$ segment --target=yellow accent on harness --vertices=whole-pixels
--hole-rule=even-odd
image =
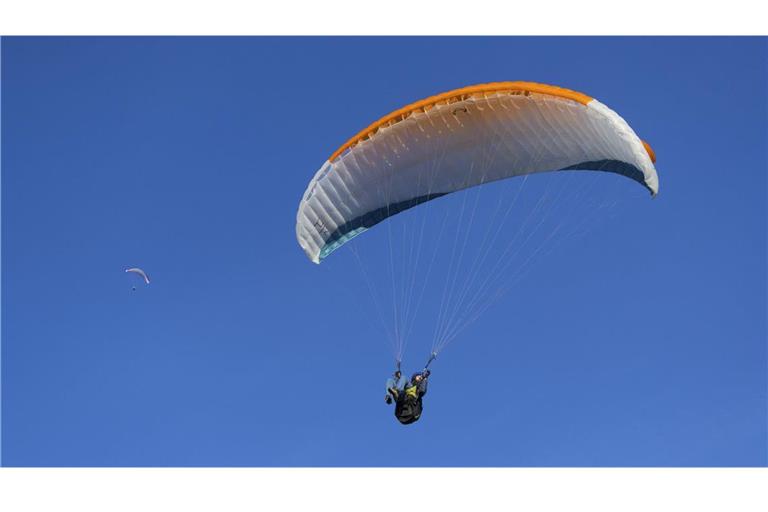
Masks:
[[[411,396],[411,397],[415,398],[419,397],[417,395],[418,389],[416,386],[412,386],[405,389],[405,392],[407,396]]]

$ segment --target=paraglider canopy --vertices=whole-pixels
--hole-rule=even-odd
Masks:
[[[619,174],[639,183],[653,195],[658,193],[658,178],[654,165],[655,155],[649,144],[641,140],[623,118],[596,99],[578,92],[555,86],[530,82],[497,82],[466,87],[433,96],[406,106],[376,121],[337,149],[319,169],[307,187],[297,213],[296,234],[299,244],[312,262],[319,263],[342,245],[391,216],[446,195],[494,181],[546,172],[588,170]]]
[[[132,273],[137,275],[141,277],[147,285],[151,282],[150,281],[147,275],[142,269],[134,267],[135,268],[129,268],[124,271],[127,273]],[[135,287],[133,287],[133,290],[135,290]]]
[[[360,270],[383,333],[389,338],[398,368],[408,339],[432,336],[431,356],[424,370],[445,347],[520,281],[534,262],[557,244],[585,233],[590,224],[606,215],[622,196],[607,175],[614,175],[623,187],[635,183],[654,196],[660,191],[654,151],[619,114],[591,96],[557,86],[530,82],[492,82],[455,89],[411,103],[371,123],[332,152],[307,185],[296,212],[296,240],[310,261],[319,264],[347,243],[369,230],[367,256],[357,253],[367,242],[355,241],[347,249]],[[341,260],[342,273],[334,278],[347,281],[348,260]],[[422,318],[435,317],[435,329],[428,328]],[[498,191],[498,201],[486,196],[492,190]]]

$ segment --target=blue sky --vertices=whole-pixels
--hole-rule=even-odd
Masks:
[[[766,293],[767,45],[757,38],[536,38],[3,38],[2,43],[2,465],[21,466],[764,466],[768,460]],[[373,120],[409,102],[463,85],[502,80],[539,81],[587,92],[620,113],[655,150],[661,187],[657,200],[629,198],[614,216],[576,243],[565,243],[535,263],[522,281],[443,352],[435,364],[423,419],[407,428],[399,425],[383,402],[382,383],[393,367],[388,345],[350,292],[362,279],[342,248],[337,262],[315,266],[307,260],[294,238],[295,211],[309,179],[333,150]],[[424,361],[429,341],[412,340],[405,363],[409,371]],[[124,268],[145,268],[154,281],[132,293]],[[361,250],[375,250],[373,231],[356,240]],[[389,282],[374,271],[375,287]],[[426,304],[440,300],[430,289]]]

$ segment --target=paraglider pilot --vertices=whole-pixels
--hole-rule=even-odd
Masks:
[[[430,375],[430,370],[425,367],[423,371],[412,375],[410,381],[403,379],[398,364],[398,368],[393,375],[387,382],[387,393],[385,400],[388,405],[395,401],[395,415],[399,422],[406,425],[413,423],[419,419],[423,410],[423,404],[422,400],[427,391],[428,379]],[[430,360],[430,362],[434,359],[434,355]]]

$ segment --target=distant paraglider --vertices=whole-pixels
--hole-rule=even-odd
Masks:
[[[142,269],[133,267],[135,268],[129,268],[124,271],[127,273],[132,273],[137,275],[140,276],[147,285],[151,282],[150,281],[147,275]],[[133,284],[132,289],[134,291],[136,290],[136,286],[134,285]]]

